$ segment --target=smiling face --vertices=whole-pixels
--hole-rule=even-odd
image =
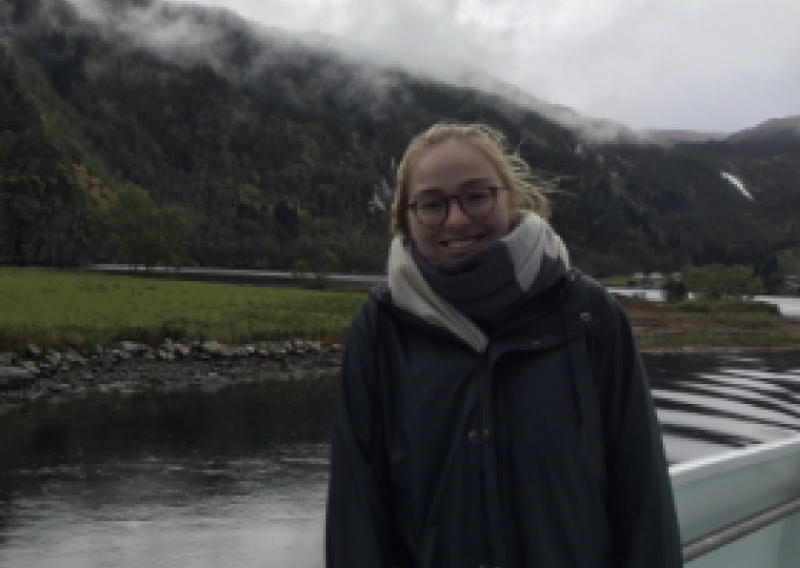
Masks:
[[[499,174],[489,160],[481,151],[467,143],[451,139],[425,150],[419,157],[410,174],[408,186],[409,192],[408,203],[414,203],[426,195],[436,194],[446,196],[463,195],[466,190],[476,188],[503,188],[504,184]],[[449,213],[442,224],[434,228],[422,225],[412,211],[407,211],[410,236],[423,256],[429,260],[440,261],[453,260],[471,253],[486,245],[507,235],[511,229],[513,212],[509,199],[509,191],[498,189],[495,204],[491,213],[478,220],[470,219],[454,201],[450,201]]]

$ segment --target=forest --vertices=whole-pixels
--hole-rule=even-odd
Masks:
[[[409,137],[437,121],[484,122],[500,129],[545,184],[552,204],[551,222],[564,239],[577,266],[595,276],[657,270],[668,272],[693,264],[721,263],[751,265],[763,276],[785,252],[800,246],[800,167],[796,159],[800,141],[703,143],[662,147],[625,134],[599,143],[554,122],[517,101],[471,88],[453,86],[390,68],[374,68],[293,40],[261,33],[235,17],[196,7],[143,0],[108,2],[108,24],[85,19],[67,0],[7,0],[0,9],[0,263],[19,265],[73,266],[89,262],[130,261],[131,249],[124,246],[124,221],[115,211],[132,186],[144,192],[159,211],[168,211],[188,229],[179,259],[160,258],[165,264],[288,269],[302,261],[313,268],[382,274],[389,241],[389,217],[394,171]],[[160,52],[111,22],[144,9],[157,10],[164,25],[186,19],[218,30],[220,49],[213,60],[182,58]],[[720,175],[723,170],[744,180],[755,199],[748,200]]]

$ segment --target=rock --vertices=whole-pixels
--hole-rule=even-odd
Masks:
[[[45,362],[43,362],[38,364],[38,372],[39,376],[53,376],[56,371],[55,367]]]
[[[185,345],[181,344],[173,344],[173,353],[181,357],[186,358],[190,356],[191,352],[191,348]]]
[[[200,348],[202,352],[213,357],[231,357],[233,353],[230,348],[216,341],[206,341],[201,344]]]
[[[49,364],[53,366],[57,366],[61,362],[62,358],[61,354],[57,351],[53,350],[48,350],[44,356],[44,360]]]
[[[228,349],[230,350],[231,356],[235,357],[244,358],[248,357],[252,352],[252,351],[248,349],[248,346],[235,346],[233,347],[229,346]]]
[[[29,359],[38,359],[42,357],[42,350],[37,345],[33,344],[27,344],[25,352],[25,356]]]
[[[121,341],[119,344],[119,348],[124,352],[126,352],[132,355],[136,355],[147,351],[149,348],[148,346],[143,344],[131,341]]]
[[[87,364],[87,360],[82,356],[72,349],[69,349],[63,353],[62,358],[64,362],[73,365],[85,366]]]
[[[17,366],[35,375],[39,373],[39,369],[34,361],[24,360],[20,362]]]
[[[176,358],[172,352],[162,349],[157,352],[156,356],[158,360],[167,361],[172,361]]]
[[[4,366],[9,367],[14,365],[17,361],[17,357],[15,353],[6,352],[8,353],[0,353],[0,366]]]
[[[26,387],[35,379],[34,373],[27,369],[22,367],[0,366],[0,390],[13,390]]]
[[[206,353],[211,355],[215,354],[220,350],[221,346],[217,341],[204,341],[198,346],[198,350],[204,353]]]

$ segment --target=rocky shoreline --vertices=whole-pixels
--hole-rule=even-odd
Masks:
[[[28,345],[22,358],[17,353],[0,353],[0,416],[25,408],[37,402],[59,403],[97,393],[112,393],[127,395],[145,392],[214,391],[230,385],[283,381],[303,381],[328,379],[338,376],[343,348],[341,344],[302,340],[261,342],[238,345],[223,344],[216,341],[167,341],[156,347],[129,341],[120,342],[112,348],[97,346],[88,349],[71,348],[61,351],[41,349],[35,345]],[[740,346],[681,346],[669,348],[647,346],[647,335],[638,339],[644,344],[641,351],[654,354],[689,353],[727,353],[748,351]],[[763,351],[796,350],[798,346],[759,347]]]
[[[189,390],[213,391],[230,385],[280,381],[296,381],[319,380],[336,376],[341,361],[342,345],[314,341],[256,342],[243,345],[228,345],[213,341],[175,342],[168,340],[158,347],[127,341],[108,349],[98,346],[88,349],[44,350],[29,344],[23,358],[14,353],[0,353],[0,416],[23,409],[36,402],[58,403],[95,393],[113,393],[128,395],[144,392],[175,392]]]

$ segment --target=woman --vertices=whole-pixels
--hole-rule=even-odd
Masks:
[[[485,126],[439,124],[413,139],[399,168],[393,208],[393,240],[388,259],[388,284],[373,290],[356,315],[348,333],[333,440],[326,537],[326,560],[328,568],[479,568],[661,568],[681,566],[679,535],[662,442],[643,368],[625,315],[601,286],[569,267],[568,254],[561,240],[537,212],[545,214],[547,201],[529,184],[525,163],[508,153],[502,135]]]

